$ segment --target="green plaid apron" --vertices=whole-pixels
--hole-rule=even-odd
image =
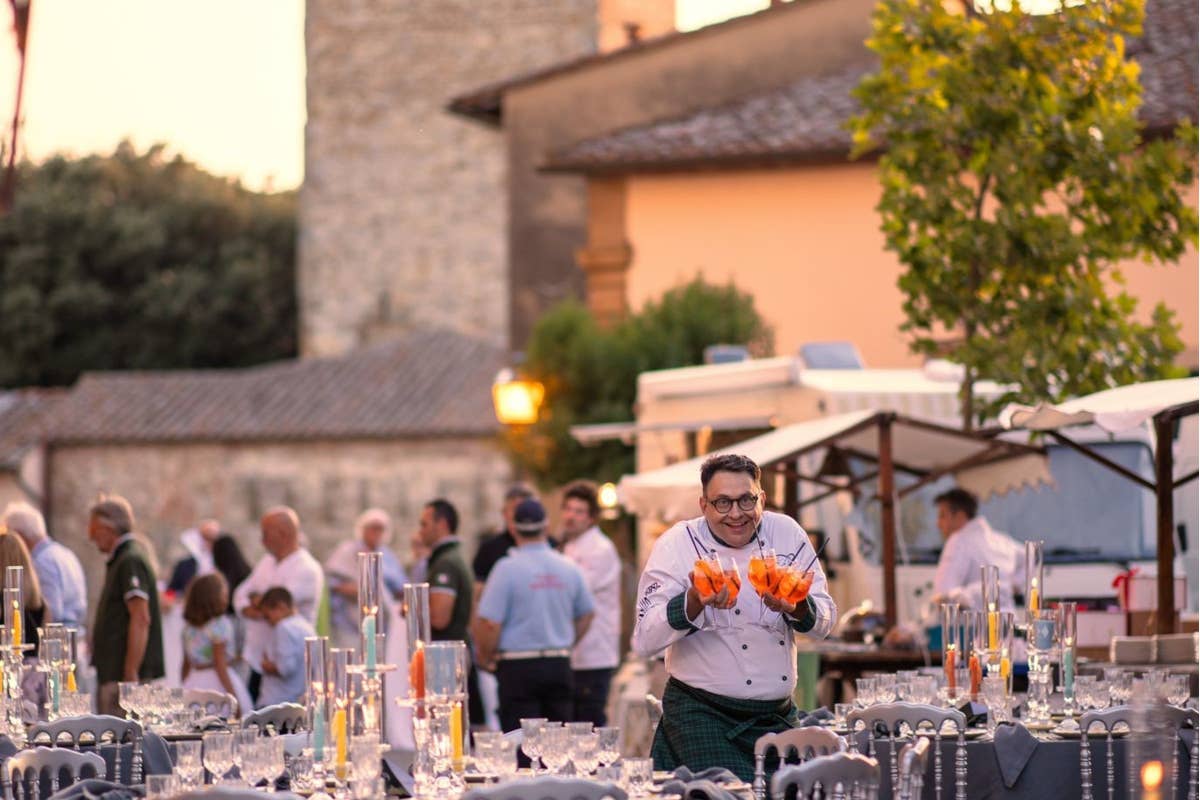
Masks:
[[[754,778],[754,747],[758,738],[768,733],[779,732],[798,725],[799,713],[790,698],[774,701],[742,700],[707,692],[671,678],[668,682],[663,695],[663,715],[654,736],[651,752],[655,770],[673,770],[682,765],[696,771],[715,766],[726,767],[748,783]]]

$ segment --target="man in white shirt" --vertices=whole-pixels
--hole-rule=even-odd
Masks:
[[[236,612],[246,620],[245,645],[243,656],[252,669],[249,685],[251,695],[256,701],[261,678],[261,661],[266,646],[271,637],[271,629],[264,616],[260,604],[263,595],[273,587],[285,587],[291,592],[296,611],[315,626],[320,600],[325,586],[322,567],[311,554],[300,545],[300,524],[298,516],[293,509],[281,506],[268,510],[261,519],[262,543],[266,553],[246,579],[235,590],[233,601]]]
[[[573,720],[603,726],[607,724],[605,711],[611,680],[620,660],[621,602],[621,564],[615,546],[596,524],[600,510],[596,485],[587,481],[577,481],[568,486],[563,495],[560,518],[565,556],[578,566],[595,601],[595,615],[586,633],[572,650],[571,659],[575,691]]]
[[[993,530],[984,517],[977,515],[978,501],[969,491],[956,487],[934,498],[938,509],[937,524],[946,541],[939,559],[934,581],[934,602],[951,602],[978,610],[982,609],[981,566],[994,564],[998,567],[1001,611],[1015,608],[1014,595],[1016,586],[1024,584],[1024,552],[1022,546],[1006,534]]]
[[[669,680],[663,696],[663,716],[655,733],[652,751],[655,769],[726,767],[748,782],[754,775],[754,744],[761,735],[794,727],[799,715],[791,699],[796,680],[796,635],[824,638],[832,630],[837,613],[822,570],[804,530],[790,516],[764,511],[760,468],[746,456],[729,454],[712,456],[701,466],[699,506],[703,516],[676,524],[656,541],[640,580],[633,648],[642,657],[652,657],[665,650]],[[748,584],[750,558],[769,548],[775,550],[779,566],[796,564],[815,573],[807,594],[794,603],[765,592],[761,597]],[[705,598],[696,590],[691,577],[699,556],[711,553],[735,564],[744,582],[734,595],[727,586]]]

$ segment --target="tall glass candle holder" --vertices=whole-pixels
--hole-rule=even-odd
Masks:
[[[1057,636],[1058,622],[1058,611],[1042,608],[1033,613],[1029,636],[1029,683],[1025,716],[1031,723],[1047,723],[1050,719],[1050,697],[1052,693],[1052,654]]]
[[[1025,541],[1025,590],[1026,624],[1032,626],[1034,615],[1041,609],[1044,590],[1044,541]]]
[[[464,718],[467,696],[467,678],[469,667],[469,656],[465,643],[458,641],[429,642],[425,647],[426,661],[426,698],[430,707],[433,724],[431,735],[436,738],[445,737],[445,742],[433,742],[433,753],[445,753],[447,763],[440,763],[436,757],[432,766],[439,793],[455,796],[461,791],[461,775],[463,771],[467,728]]]
[[[24,644],[24,595],[23,588],[24,578],[22,566],[8,566],[5,571],[5,578],[4,601],[5,605],[4,622],[10,636],[9,644],[14,647],[19,647]]]
[[[1012,660],[1016,613],[1009,611],[1001,611],[999,615],[999,648],[996,659],[999,672],[1004,680],[1006,697],[1010,697],[1012,693],[1012,683],[1013,677]]]
[[[361,618],[360,632],[364,666],[369,672],[373,672],[378,662],[377,643],[376,639],[378,614],[380,607],[381,573],[381,554],[377,552],[358,553],[358,596]]]
[[[986,616],[986,650],[996,650],[999,646],[999,619],[1000,605],[999,572],[998,565],[982,565],[981,570],[981,590],[983,606],[983,610]]]
[[[941,604],[942,638],[942,661],[946,679],[946,685],[949,698],[953,701],[957,695],[957,682],[956,677],[960,659],[959,640],[960,633],[959,626],[959,606],[955,603]]]
[[[1064,698],[1064,711],[1069,716],[1074,716],[1076,709],[1075,686],[1077,636],[1076,629],[1077,603],[1073,602],[1061,602],[1059,606],[1059,626],[1061,638],[1062,683]]]
[[[350,674],[350,668],[353,661],[355,652],[353,648],[331,648],[328,655],[327,678],[328,678],[327,691],[331,716],[330,735],[333,741],[335,773],[339,781],[346,781],[350,723],[349,715],[352,704]]]
[[[962,648],[966,657],[970,699],[977,700],[982,685],[983,667],[987,657],[987,630],[985,613],[974,609],[962,610],[959,616],[962,633]]]
[[[431,638],[429,606],[429,586],[426,582],[416,584],[405,584],[403,592],[403,607],[410,651],[408,700],[418,704],[413,716],[421,716],[423,712],[419,705],[425,699],[425,657],[424,648]]]
[[[306,702],[310,716],[309,722],[310,738],[314,764],[322,764],[325,759],[326,742],[328,723],[328,665],[327,661],[328,641],[327,637],[307,637],[305,641]]]

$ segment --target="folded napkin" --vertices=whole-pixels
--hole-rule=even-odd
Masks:
[[[824,722],[834,719],[834,714],[826,708],[818,708],[801,719],[798,727],[807,727],[820,725]]]
[[[108,781],[97,779],[87,779],[68,786],[51,795],[47,800],[131,800],[144,797],[144,786],[128,786]]]
[[[717,767],[711,767],[698,772],[694,772],[685,766],[680,766],[673,773],[674,779],[686,783],[697,781],[708,781],[718,784],[741,783],[740,779],[728,769]]]
[[[740,796],[724,788],[710,780],[699,780],[685,781],[674,779],[661,784],[660,792],[664,795],[679,795],[685,800],[741,800]]]
[[[1019,778],[1024,768],[1037,748],[1038,742],[1021,723],[1002,723],[997,726],[993,738],[993,748],[999,771],[1006,787],[1012,789]]]

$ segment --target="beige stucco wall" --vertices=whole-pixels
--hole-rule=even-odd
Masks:
[[[633,254],[627,285],[629,304],[635,310],[667,289],[701,273],[708,281],[730,281],[754,295],[758,309],[776,329],[776,353],[792,355],[803,341],[837,339],[855,341],[869,367],[916,366],[920,360],[909,353],[900,329],[902,296],[896,285],[900,263],[885,249],[875,209],[880,194],[874,166],[865,163],[781,169],[628,177],[627,228]],[[1162,300],[1176,312],[1187,349],[1182,362],[1194,367],[1199,339],[1197,307],[1199,292],[1196,249],[1190,248],[1178,266],[1156,267],[1137,262],[1123,265],[1130,292],[1140,299],[1139,316],[1147,320],[1154,303]],[[1188,194],[1195,203],[1195,188]]]
[[[586,243],[586,193],[584,177],[537,172],[550,153],[584,139],[627,127],[681,115],[792,82],[798,75],[834,72],[862,56],[862,41],[869,33],[869,15],[874,0],[806,0],[671,39],[664,43],[623,51],[597,68],[570,70],[509,90],[504,97],[504,125],[508,143],[509,260],[511,277],[513,344],[521,347],[538,316],[564,298],[584,295],[584,278],[574,261],[576,250]]]
[[[488,439],[446,438],[421,440],[258,444],[203,444],[59,447],[52,451],[50,527],[54,535],[78,553],[85,566],[92,600],[98,595],[104,562],[86,537],[86,510],[99,491],[119,492],[131,501],[141,530],[155,543],[165,572],[183,552],[177,542],[178,533],[208,515],[220,519],[224,528],[235,535],[252,564],[262,553],[257,519],[269,506],[285,503],[295,506],[314,555],[323,560],[341,540],[352,535],[354,518],[367,507],[380,506],[393,515],[396,531],[391,544],[404,561],[409,561],[409,537],[415,531],[423,503],[440,495],[450,499],[461,513],[460,532],[473,555],[478,532],[498,521],[502,497],[512,471],[499,447]]]

